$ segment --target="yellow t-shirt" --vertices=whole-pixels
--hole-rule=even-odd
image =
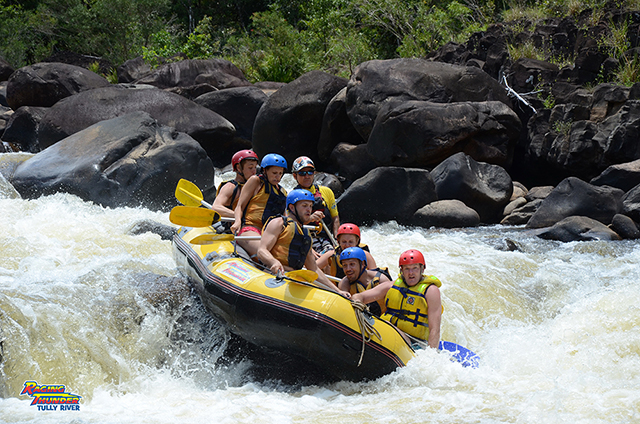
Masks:
[[[323,186],[318,186],[323,199],[326,204],[332,218],[338,217],[338,211],[334,193],[329,187]],[[313,194],[317,193],[316,192],[315,185],[314,183],[308,190]]]

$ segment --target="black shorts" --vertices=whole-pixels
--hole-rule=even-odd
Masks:
[[[330,250],[334,249],[329,239],[321,236],[316,236],[318,237],[314,237],[312,248],[318,253],[322,255],[323,254]]]

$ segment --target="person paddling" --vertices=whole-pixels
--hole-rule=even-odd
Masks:
[[[364,250],[359,247],[349,247],[340,253],[340,262],[346,276],[339,282],[338,286],[339,290],[350,291],[352,301],[359,301],[369,306],[370,312],[379,317],[386,309],[384,302],[385,296],[393,283],[387,271],[378,268],[371,270],[367,269],[367,258]]]
[[[310,223],[324,223],[321,230],[315,234],[312,247],[316,255],[316,260],[326,265],[328,258],[334,254],[334,247],[331,238],[335,236],[340,223],[339,215],[333,191],[328,187],[319,185],[314,183],[315,169],[314,163],[309,157],[303,156],[299,156],[294,162],[292,166],[292,173],[297,183],[296,189],[304,189],[310,191],[314,197],[313,212]]]
[[[216,193],[216,197],[212,205],[212,209],[216,211],[222,217],[234,217],[234,210],[238,202],[242,188],[249,178],[256,175],[259,159],[256,153],[251,150],[242,150],[235,153],[232,157],[232,167],[236,175],[234,179],[222,182],[218,188]]]
[[[386,311],[381,318],[388,321],[410,336],[428,344],[432,348],[438,348],[440,333],[441,315],[443,311],[439,287],[442,287],[439,279],[431,275],[423,275],[426,267],[424,257],[420,251],[411,249],[402,253],[399,259],[400,274],[387,293],[385,300]]]
[[[264,223],[271,217],[281,215],[285,209],[286,197],[286,192],[279,184],[287,167],[286,159],[280,155],[271,153],[264,156],[261,162],[261,173],[250,177],[244,185],[234,212],[235,220],[230,230],[236,235],[255,236],[260,236]],[[245,240],[237,240],[238,245],[246,250],[250,257],[255,257],[260,243],[259,240]]]
[[[308,190],[294,189],[287,195],[286,204],[286,212],[284,216],[270,217],[264,226],[257,255],[258,259],[275,274],[305,268],[318,273],[318,281],[333,291],[341,294],[346,297],[350,297],[349,293],[338,290],[334,284],[330,282],[322,271],[318,268],[311,247],[313,239],[304,225],[309,223],[312,215],[313,196]]]

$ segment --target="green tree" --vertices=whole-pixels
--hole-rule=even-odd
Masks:
[[[0,55],[13,66],[17,68],[36,62],[50,54],[56,43],[54,35],[57,22],[54,18],[43,12],[41,8],[27,10],[18,5],[9,5],[0,0]]]
[[[241,68],[249,79],[260,81],[267,81],[290,82],[308,70],[308,51],[302,40],[300,32],[286,21],[280,12],[274,7],[268,11],[255,13],[252,17],[252,26],[248,33],[239,37],[231,37],[224,47],[225,56]]]

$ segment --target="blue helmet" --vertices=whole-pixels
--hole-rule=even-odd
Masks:
[[[261,168],[264,169],[271,166],[276,166],[284,168],[286,171],[287,167],[287,163],[286,159],[282,156],[278,154],[271,153],[264,156],[261,163]]]
[[[340,262],[346,259],[357,259],[366,264],[367,260],[365,251],[359,247],[349,247],[342,251],[340,255]]]
[[[304,189],[295,189],[288,193],[286,200],[286,209],[288,209],[289,205],[293,204],[294,206],[298,202],[303,200],[307,200],[313,202],[314,198],[313,194],[309,191]]]

